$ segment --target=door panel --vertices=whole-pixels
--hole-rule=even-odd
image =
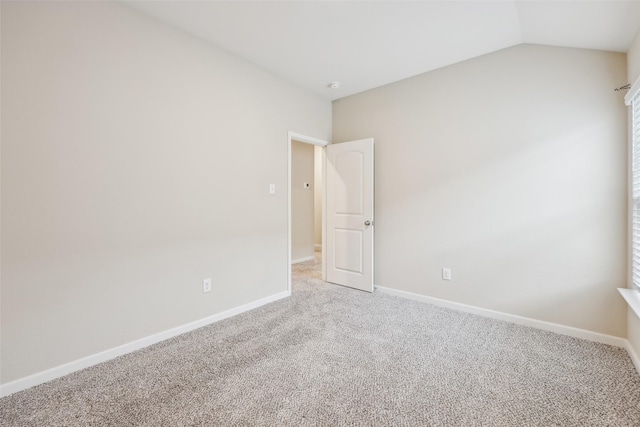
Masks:
[[[334,236],[335,236],[334,245],[335,250],[333,259],[335,269],[359,274],[363,273],[362,265],[363,245],[363,240],[362,231],[357,230],[339,229],[335,229]]]
[[[363,155],[359,152],[347,152],[336,156],[335,169],[337,177],[334,190],[336,198],[335,200],[336,204],[335,209],[337,214],[348,215],[363,215],[363,196],[362,192],[363,182]]]
[[[363,290],[373,292],[373,245],[374,229],[373,225],[374,205],[374,145],[373,138],[329,145],[327,149],[326,188],[327,238],[327,281],[341,285]]]

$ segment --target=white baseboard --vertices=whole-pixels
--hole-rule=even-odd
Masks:
[[[315,259],[315,256],[312,255],[312,256],[305,257],[296,259],[291,261],[291,265],[303,262],[310,261]]]
[[[625,347],[638,373],[640,373],[640,358],[631,344],[628,340],[624,340],[626,341],[626,345]]]
[[[495,319],[548,331],[605,344],[627,349],[631,348],[627,340],[623,338],[577,328],[558,324],[510,314],[451,301],[380,286],[376,286],[375,289],[381,292],[387,294],[433,304],[439,306]],[[638,368],[637,355],[634,365]]]
[[[266,304],[291,296],[290,291],[284,291],[225,311],[187,324],[154,334],[126,344],[103,351],[29,376],[0,385],[0,398],[69,374],[74,372],[132,352],[176,336],[251,310]]]

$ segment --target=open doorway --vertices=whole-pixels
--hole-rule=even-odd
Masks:
[[[292,179],[292,147],[298,143],[309,144],[322,147],[322,207],[321,280],[316,280],[319,284],[325,281],[369,292],[374,292],[374,139],[369,138],[330,145],[325,141],[289,132],[288,140],[288,292],[292,292],[292,220],[292,191],[307,191],[306,197],[310,201],[313,197],[311,186],[311,160],[308,160],[306,177]],[[295,261],[304,262],[311,259],[311,244],[315,245],[314,237],[308,237],[307,255],[299,253],[297,246]],[[307,215],[312,216],[313,207],[307,209]],[[313,231],[309,225],[308,236],[313,236]],[[307,218],[307,224],[313,223],[312,218]]]
[[[329,142],[290,132],[289,137],[289,147],[288,172],[289,226],[288,241],[289,245],[288,280],[289,292],[292,292],[292,277],[296,278],[296,284],[302,280],[308,283],[325,280],[324,225],[324,183],[325,147]]]

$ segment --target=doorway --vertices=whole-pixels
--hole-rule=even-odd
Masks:
[[[311,185],[309,181],[292,182],[292,148],[294,143],[309,144],[322,147],[322,235],[321,280],[369,292],[374,291],[374,162],[374,138],[369,138],[330,145],[325,141],[289,132],[288,142],[288,291],[291,295],[292,286],[292,184],[296,185],[296,192]],[[312,175],[307,172],[306,179],[310,181]],[[309,192],[307,197],[314,197]]]
[[[320,264],[322,281],[326,279],[326,269],[325,240],[326,232],[324,212],[325,198],[324,192],[325,184],[324,170],[326,162],[325,157],[325,148],[329,143],[327,141],[295,133],[289,132],[288,139],[288,292],[292,292],[292,265],[302,266],[306,264],[315,264],[306,266],[316,268]],[[318,251],[322,254],[320,260],[315,259]]]

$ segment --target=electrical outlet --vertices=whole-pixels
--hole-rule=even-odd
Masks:
[[[451,269],[449,268],[443,268],[442,271],[442,279],[444,280],[448,280],[448,281],[452,280],[452,276]]]
[[[203,280],[203,293],[211,292],[212,288],[212,282],[211,278],[208,278]]]

